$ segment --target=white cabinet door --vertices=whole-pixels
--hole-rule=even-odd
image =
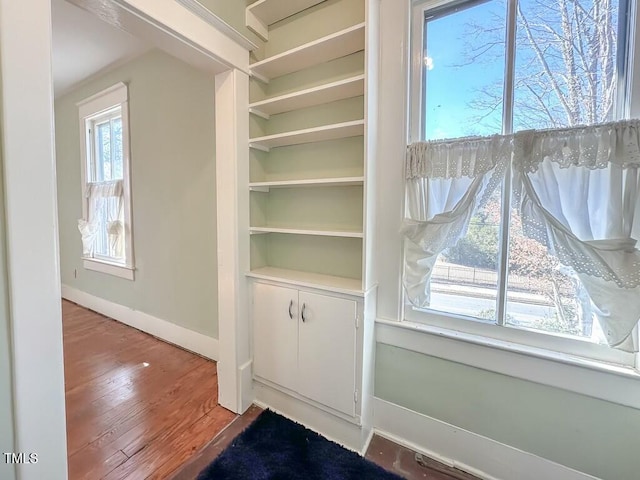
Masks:
[[[298,290],[280,287],[258,283],[253,283],[253,299],[254,371],[255,375],[292,390],[297,390],[297,369],[298,361],[297,356],[298,334]]]
[[[355,318],[357,311],[356,301],[303,292],[299,292],[300,320],[299,324],[298,369],[298,392],[310,399],[350,415],[355,415],[355,399],[356,339]]]

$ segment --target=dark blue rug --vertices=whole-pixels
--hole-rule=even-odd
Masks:
[[[219,457],[199,474],[198,480],[229,480],[234,479],[263,480],[400,480],[400,477],[385,470],[375,464],[311,431],[300,425],[270,411],[266,410],[222,452]]]

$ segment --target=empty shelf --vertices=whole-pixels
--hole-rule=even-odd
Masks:
[[[249,105],[249,111],[267,119],[271,115],[272,115],[340,100],[360,96],[364,94],[364,74],[357,76],[288,94],[279,96],[253,103]]]
[[[250,65],[250,70],[252,74],[261,80],[266,81],[270,79],[351,54],[363,50],[365,42],[365,24],[361,23],[276,55]]]
[[[249,277],[275,281],[293,285],[319,289],[352,295],[363,296],[362,285],[362,281],[359,279],[348,278],[308,272],[270,267],[263,267],[250,270],[246,275]]]
[[[340,123],[287,132],[250,139],[249,147],[268,152],[272,148],[308,143],[324,141],[356,136],[364,135],[364,119]]]
[[[267,192],[272,188],[288,188],[303,187],[326,186],[356,186],[364,184],[364,177],[338,177],[336,178],[322,178],[298,180],[269,181],[261,182],[253,182],[249,184],[249,190]]]
[[[335,237],[354,238],[363,238],[363,233],[357,231],[335,230],[322,230],[300,229],[269,227],[250,227],[250,234],[266,234],[270,233],[291,234],[300,235],[323,236]]]

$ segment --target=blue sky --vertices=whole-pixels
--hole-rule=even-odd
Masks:
[[[467,63],[471,53],[468,47],[469,39],[464,36],[468,33],[468,25],[473,22],[481,25],[496,26],[498,22],[491,17],[492,13],[500,15],[504,26],[504,2],[493,1],[478,5],[450,15],[431,20],[427,24],[426,34],[427,52],[431,69],[427,71],[427,87],[426,139],[451,138],[475,134],[484,135],[498,132],[478,125],[472,121],[478,115],[478,111],[472,111],[468,106],[473,99],[478,97],[478,90],[497,81],[502,81],[504,68],[504,55],[497,55],[501,47],[471,63]],[[500,125],[501,109],[492,114],[491,121],[485,123]],[[477,39],[477,43],[484,43],[484,39]],[[504,37],[504,31],[500,35]]]
[[[424,56],[426,66],[426,108],[425,139],[432,139],[501,133],[502,97],[505,64],[504,51],[506,4],[503,0],[490,0],[459,11],[449,10],[446,15],[429,19],[426,23],[426,50]],[[578,20],[574,11],[569,9],[569,22],[571,33],[565,33],[559,22],[560,6],[554,1],[545,3],[534,0],[520,0],[520,7],[529,25],[536,44],[544,53],[547,67],[551,70],[555,84],[551,88],[551,80],[537,60],[535,52],[524,31],[517,33],[516,44],[513,129],[532,128],[546,128],[582,123],[610,121],[613,117],[610,109],[612,98],[603,94],[615,80],[610,69],[605,71],[605,58],[615,59],[616,51],[615,36],[612,45],[601,44],[600,50],[595,48],[593,40],[597,39],[594,20],[587,16]],[[576,83],[571,85],[578,90],[578,110],[569,110],[567,67],[561,39],[565,35],[572,35],[573,53]],[[618,7],[614,0],[612,7],[612,32],[616,35]],[[600,0],[580,0],[580,7],[587,13]],[[492,113],[487,105],[492,100],[498,105]],[[484,108],[474,108],[473,102],[485,102]],[[583,33],[579,37],[575,32],[579,23]],[[557,91],[563,91],[564,105],[558,97]],[[591,102],[592,91],[596,92],[596,103]],[[490,91],[492,97],[481,93],[483,89]],[[586,52],[587,63],[581,55],[578,51]],[[599,83],[595,86],[590,83],[592,78]],[[493,41],[493,46],[483,51]],[[479,122],[483,114],[488,115]]]

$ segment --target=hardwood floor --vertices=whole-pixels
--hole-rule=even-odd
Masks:
[[[146,334],[69,302],[63,300],[63,319],[69,479],[112,480],[162,479],[170,476],[230,423],[237,416],[217,404],[217,379],[215,363],[166,343]]]
[[[417,454],[413,451],[378,435],[374,435],[368,447],[365,457],[384,468],[393,472],[408,480],[479,480],[478,478],[460,470],[443,464],[430,458]]]

